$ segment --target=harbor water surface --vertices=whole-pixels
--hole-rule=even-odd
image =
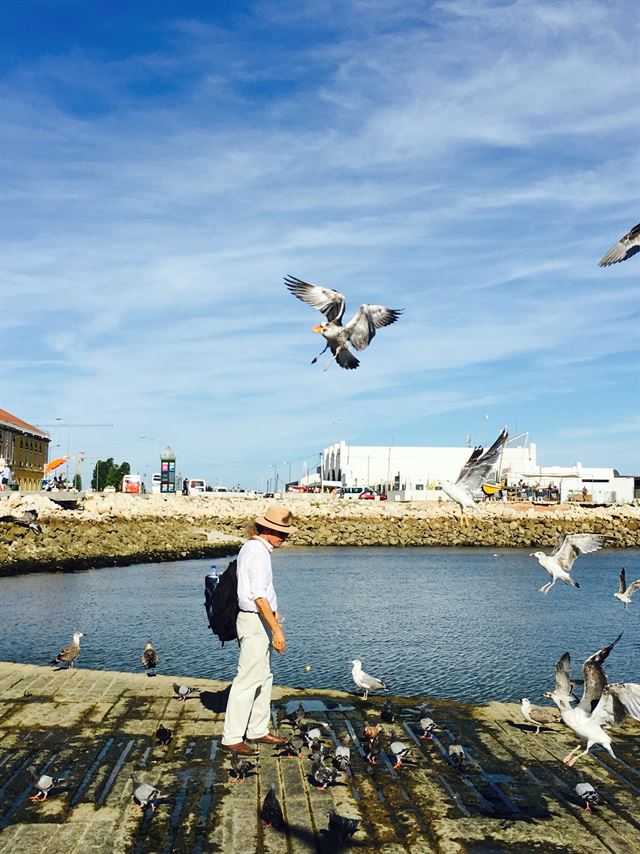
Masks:
[[[550,578],[525,550],[418,548],[284,548],[273,555],[274,577],[288,642],[285,656],[272,659],[276,682],[297,687],[353,690],[350,661],[359,657],[365,670],[385,680],[393,694],[422,695],[476,702],[529,698],[539,703],[542,692],[552,687],[555,661],[567,649],[572,654],[574,676],[579,676],[583,658],[625,632],[606,664],[610,681],[640,681],[640,597],[628,611],[614,598],[620,567],[626,566],[628,582],[640,576],[640,550],[606,550],[578,559],[572,573],[581,586],[578,590],[559,583],[545,597],[536,590]],[[222,648],[207,626],[203,602],[204,577],[213,561],[194,560],[64,573],[41,573],[0,579],[0,660],[46,664],[77,630],[84,632],[79,667],[141,672],[140,655],[147,638],[152,640],[160,656],[159,672],[188,676],[194,685],[199,677],[230,680],[235,672],[238,648],[234,641]],[[220,571],[230,558],[214,561]]]

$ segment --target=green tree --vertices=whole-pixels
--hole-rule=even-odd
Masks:
[[[98,460],[94,468],[91,483],[92,488],[96,490],[102,490],[107,486],[113,486],[117,491],[121,491],[122,487],[122,479],[124,475],[130,473],[130,465],[126,460],[120,464],[115,463],[112,457],[105,460]]]

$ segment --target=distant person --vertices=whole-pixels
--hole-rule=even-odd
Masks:
[[[244,740],[281,746],[287,740],[269,733],[273,676],[270,665],[271,649],[283,655],[286,644],[279,614],[277,597],[273,583],[271,563],[272,549],[281,547],[289,535],[296,530],[291,524],[291,512],[284,507],[272,504],[264,515],[255,519],[256,534],[241,547],[237,561],[238,593],[239,612],[236,625],[240,649],[237,673],[231,686],[226,712],[222,740],[222,750],[239,754],[253,754],[256,750]]]
[[[182,483],[182,494],[187,496],[188,492],[188,478],[185,478]]]
[[[11,480],[11,471],[9,466],[6,462],[2,468],[0,479],[0,491],[4,491],[8,490]]]

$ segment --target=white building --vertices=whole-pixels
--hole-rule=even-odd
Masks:
[[[437,500],[443,498],[443,492],[437,488],[441,480],[455,481],[471,452],[470,447],[357,446],[341,441],[323,449],[319,469],[305,476],[299,483],[313,487],[322,484],[324,488],[369,486],[386,493],[397,500]],[[495,479],[505,480],[508,485],[524,484],[540,487],[554,486],[560,491],[561,500],[583,500],[584,496],[595,503],[624,503],[633,501],[634,478],[620,478],[614,468],[586,468],[580,463],[566,467],[544,467],[538,465],[536,443],[528,443],[528,433],[512,438],[503,452]]]

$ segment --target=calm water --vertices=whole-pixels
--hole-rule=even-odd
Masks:
[[[628,580],[640,577],[640,550],[608,550],[578,559],[573,574],[582,585],[579,591],[558,583],[545,598],[536,591],[549,577],[524,550],[412,548],[322,549],[286,549],[274,554],[274,575],[289,646],[284,657],[273,656],[277,682],[293,686],[352,689],[349,660],[358,656],[367,671],[386,680],[396,694],[424,694],[472,701],[536,699],[552,685],[555,660],[567,649],[577,664],[624,629],[624,636],[609,659],[607,670],[611,680],[640,681],[640,598],[627,614],[614,596],[619,568],[626,565]],[[210,559],[84,571],[71,574],[38,574],[0,579],[0,659],[46,664],[77,628],[85,632],[80,663],[88,668],[142,671],[138,664],[144,642],[151,637],[161,658],[160,672],[230,680],[235,672],[237,648],[233,643],[222,649],[207,627],[203,603],[203,578],[211,563]],[[228,560],[217,560],[218,568],[225,568]]]

